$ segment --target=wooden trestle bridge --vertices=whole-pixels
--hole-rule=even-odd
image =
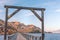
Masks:
[[[4,40],[6,40],[7,36],[7,24],[9,19],[22,9],[26,9],[31,11],[41,22],[42,24],[41,23],[42,27],[42,34],[41,39],[38,40],[44,40],[44,14],[45,8],[37,8],[27,7],[15,6],[5,5],[4,7],[6,8],[6,12],[5,23],[5,29]],[[12,14],[8,16],[8,10],[9,8],[18,9],[12,13]],[[37,10],[41,11],[41,17],[34,11]],[[31,39],[27,39],[29,40],[33,40],[32,39],[32,36],[30,36]],[[33,37],[36,39],[37,39],[37,37]],[[18,40],[20,40],[19,38]],[[26,36],[26,35],[25,34],[25,36]],[[39,36],[39,38],[40,38],[40,37]],[[24,40],[25,40],[25,39],[24,38]]]

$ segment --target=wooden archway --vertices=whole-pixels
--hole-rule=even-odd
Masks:
[[[44,14],[45,8],[38,8],[26,7],[17,6],[13,6],[5,5],[4,7],[6,8],[6,12],[5,23],[5,31],[4,40],[6,40],[7,30],[7,23],[10,18],[22,9],[26,9],[29,10],[41,21],[42,25],[42,40],[44,40]],[[13,12],[9,17],[8,14],[8,9],[10,8],[17,9],[17,10]],[[37,10],[41,11],[41,17],[34,11]]]

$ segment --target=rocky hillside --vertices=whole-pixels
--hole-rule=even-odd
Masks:
[[[10,34],[17,32],[16,31],[24,33],[25,32],[29,32],[34,33],[38,32],[37,33],[41,32],[41,29],[35,26],[30,24],[31,25],[26,25],[22,23],[18,22],[8,22],[8,28],[7,26],[8,30],[7,28],[7,34],[11,33]],[[2,20],[0,20],[0,34],[4,34],[4,23],[6,23]]]
[[[0,19],[0,26],[3,26],[4,25],[4,21]]]

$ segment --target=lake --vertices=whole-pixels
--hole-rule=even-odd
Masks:
[[[46,33],[45,36],[45,40],[60,40],[60,34],[58,33]],[[29,35],[37,36],[41,36],[41,34],[39,33],[26,33]],[[2,35],[0,35],[0,40],[4,40],[4,36]]]
[[[45,40],[60,40],[60,33],[46,33],[45,36]],[[41,36],[41,34],[40,33],[36,34],[38,33],[33,34],[31,32],[29,35],[37,36]]]

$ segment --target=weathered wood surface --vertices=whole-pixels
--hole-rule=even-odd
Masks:
[[[8,37],[8,40],[26,40],[26,38],[22,37],[24,36],[19,33],[17,33]]]

